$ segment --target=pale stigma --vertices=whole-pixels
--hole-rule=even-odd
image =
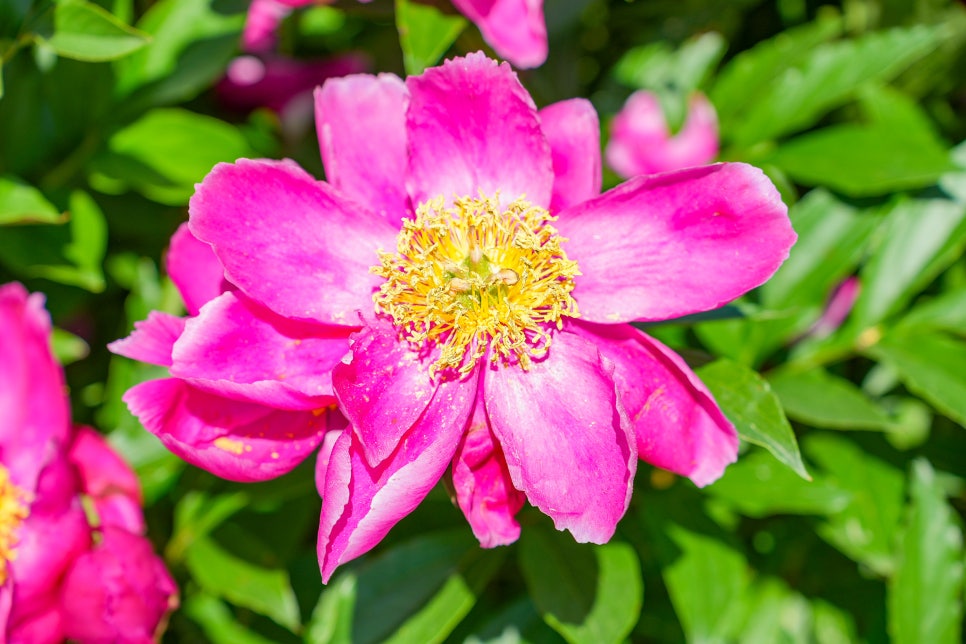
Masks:
[[[432,369],[435,373],[452,368],[467,375],[485,355],[494,364],[516,364],[527,370],[533,360],[546,356],[552,340],[551,329],[562,329],[563,317],[578,317],[577,305],[572,295],[574,277],[580,274],[576,262],[569,260],[560,243],[565,241],[551,224],[556,218],[521,198],[501,208],[498,197],[459,198],[449,207],[441,197],[419,205],[415,219],[404,220],[395,253],[380,253],[381,264],[371,270],[386,279],[374,296],[376,311],[390,316],[403,338],[420,350],[440,349],[440,354]]]

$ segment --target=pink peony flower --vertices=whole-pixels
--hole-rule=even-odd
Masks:
[[[454,7],[476,25],[487,42],[501,56],[520,68],[538,67],[546,60],[548,51],[546,27],[543,12],[543,0],[453,0]],[[276,45],[276,32],[279,25],[295,8],[317,4],[327,4],[326,0],[253,0],[249,10],[242,37],[243,47],[247,52],[260,53],[272,51]]]
[[[80,642],[111,644],[117,642],[151,644],[157,641],[156,630],[171,609],[170,600],[177,595],[177,588],[160,559],[154,555],[151,544],[146,538],[123,529],[108,526],[102,530],[100,542],[76,559],[64,580],[61,593],[66,637]]]
[[[120,561],[127,561],[129,554],[106,544],[95,545],[107,529],[115,529],[139,540],[143,527],[139,486],[135,475],[91,428],[71,428],[63,373],[49,350],[50,323],[40,294],[29,295],[19,283],[0,286],[0,416],[6,420],[0,426],[0,632],[2,641],[27,643],[60,642],[91,622],[113,625],[122,619],[121,611],[89,612],[68,617],[65,606],[76,597],[65,589],[64,580],[93,548],[110,551]],[[153,636],[162,617],[176,600],[176,589],[162,562],[147,549],[157,573],[153,581],[165,589],[163,598],[153,601],[156,617],[138,621],[139,628]],[[99,521],[91,526],[81,502],[86,495]],[[77,636],[80,642],[99,641]]]
[[[718,130],[716,113],[710,102],[700,93],[693,94],[689,99],[687,116],[684,125],[676,135],[671,135],[659,99],[650,92],[640,90],[630,96],[622,109],[615,117],[611,125],[611,137],[605,152],[607,162],[622,178],[658,173],[706,164],[713,160],[718,152]]]
[[[737,457],[738,438],[707,390],[678,355],[628,323],[661,320],[715,308],[765,281],[785,259],[795,237],[777,191],[758,169],[742,164],[723,164],[634,179],[600,196],[599,128],[595,111],[585,99],[563,101],[538,111],[509,66],[473,53],[411,78],[360,75],[330,80],[316,94],[317,126],[328,182],[319,182],[290,161],[247,160],[215,166],[189,203],[189,231],[211,248],[219,266],[209,273],[235,286],[212,299],[181,327],[156,314],[113,349],[133,357],[165,357],[174,378],[133,387],[124,398],[146,426],[189,460],[222,475],[248,481],[277,471],[264,468],[320,442],[323,432],[310,424],[334,394],[349,424],[329,433],[316,471],[322,501],[318,553],[324,581],[339,565],[369,550],[428,493],[450,466],[457,503],[483,546],[507,544],[520,534],[515,515],[526,499],[581,541],[606,542],[627,508],[638,457],[707,485]],[[229,418],[256,416],[255,405],[273,418],[254,429]],[[216,395],[239,402],[208,411],[206,402]]]

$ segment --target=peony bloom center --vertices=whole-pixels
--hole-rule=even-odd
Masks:
[[[449,207],[441,196],[418,206],[415,219],[404,219],[395,253],[380,253],[381,264],[371,270],[386,279],[374,296],[376,311],[390,316],[403,337],[421,351],[437,345],[441,351],[432,371],[457,369],[461,375],[471,372],[480,359],[487,355],[492,364],[517,364],[526,371],[532,361],[548,354],[552,328],[562,329],[562,317],[578,317],[577,305],[571,294],[578,268],[561,247],[564,240],[550,223],[556,218],[522,198],[501,207],[499,196],[458,199]]]
[[[8,564],[16,558],[17,531],[29,512],[27,504],[26,494],[11,481],[8,470],[0,464],[0,586],[8,579]]]

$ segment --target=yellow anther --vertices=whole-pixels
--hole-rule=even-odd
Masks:
[[[11,482],[8,470],[0,464],[0,585],[6,582],[9,575],[9,565],[16,557],[16,547],[18,542],[17,531],[29,514],[28,499],[25,493]]]
[[[502,208],[497,197],[464,198],[448,207],[441,197],[419,205],[415,219],[404,220],[395,253],[380,253],[380,264],[371,270],[386,279],[374,297],[376,311],[390,315],[403,338],[423,350],[429,342],[440,348],[440,357],[433,366],[434,373],[451,368],[467,375],[485,355],[494,364],[516,364],[527,370],[533,360],[546,355],[551,342],[551,328],[562,329],[562,317],[578,317],[577,305],[571,294],[578,268],[561,247],[564,240],[550,223],[555,219],[544,209],[519,199]]]

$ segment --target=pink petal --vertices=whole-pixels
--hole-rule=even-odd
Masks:
[[[174,378],[143,382],[127,391],[123,398],[133,414],[177,456],[220,477],[241,482],[267,480],[288,472],[308,456],[322,440],[326,427],[326,414],[324,410],[291,412],[273,409],[260,405],[215,396],[201,391],[180,380]]]
[[[392,455],[376,467],[371,467],[366,460],[355,431],[344,431],[336,442],[329,460],[325,478],[318,546],[318,555],[323,582],[327,582],[338,566],[372,549],[396,523],[411,512],[418,505],[439,479],[452,459],[462,433],[466,426],[476,394],[477,382],[475,378],[470,381],[444,381],[438,388],[432,402]]]
[[[201,306],[221,293],[231,288],[230,284],[225,281],[223,268],[210,245],[200,241],[191,234],[187,223],[182,223],[172,237],[166,259],[166,267],[168,274],[181,294],[189,315],[197,315]]]
[[[440,196],[447,200],[456,197],[500,194],[506,203],[524,195],[533,205],[549,208],[553,179],[551,152],[541,129],[532,99],[507,64],[499,64],[479,52],[462,58],[448,60],[440,67],[427,69],[423,75],[406,79],[411,98],[407,119],[409,135],[411,194],[415,205]]]
[[[401,438],[410,430],[431,401],[436,387],[429,375],[430,360],[420,358],[407,342],[398,339],[396,331],[390,323],[375,322],[353,337],[351,359],[337,366],[332,377],[341,409],[359,437],[359,445],[370,465],[376,466],[395,451]]]
[[[163,618],[177,603],[177,588],[161,559],[154,553],[151,543],[145,538],[120,529],[108,527],[102,531],[99,543],[76,560],[63,580],[62,599],[65,631],[68,638],[82,642],[117,642],[151,644],[158,640],[156,634]]]
[[[620,175],[626,177],[664,172],[706,164],[714,159],[718,152],[718,130],[716,113],[709,101],[700,93],[693,94],[689,100],[687,117],[680,131],[675,136],[670,133],[659,99],[653,93],[642,90],[631,95],[620,112],[615,117],[611,124],[612,134],[606,150],[607,163]]]
[[[716,308],[766,281],[783,262],[796,238],[778,191],[759,169],[745,164],[727,163],[632,179],[592,200],[563,212],[555,224],[562,236],[570,241],[564,246],[570,258],[577,261],[582,274],[576,278],[574,294],[583,319],[595,322],[615,323],[633,320],[662,320]]]
[[[46,512],[35,505],[31,507],[31,513],[20,527],[16,558],[11,564],[12,580],[16,595],[10,618],[11,622],[15,624],[25,617],[49,610],[59,602],[58,591],[62,577],[72,562],[90,546],[90,529],[79,498],[75,496],[70,505],[58,512]]]
[[[65,381],[62,370],[52,354],[50,346],[51,321],[44,307],[44,295],[30,294],[18,282],[0,286],[0,447],[0,455],[15,484],[25,490],[33,491],[50,449],[62,449],[68,438],[70,423]]]
[[[321,152],[328,181],[343,194],[363,204],[396,225],[411,210],[405,188],[407,161],[405,118],[409,97],[405,84],[394,74],[358,75],[329,80],[315,92],[316,124]]]
[[[382,279],[368,271],[378,263],[377,249],[394,249],[397,230],[382,218],[338,195],[327,184],[316,181],[292,161],[242,160],[234,164],[218,164],[198,187],[189,204],[190,229],[197,238],[211,244],[225,269],[226,278],[255,300],[285,317],[336,324],[355,323],[359,310],[372,311],[371,293]]]
[[[135,322],[133,331],[128,337],[117,340],[107,345],[109,350],[114,353],[131,359],[156,365],[170,367],[172,363],[172,353],[174,345],[184,330],[186,319],[158,311],[150,311],[146,320]]]
[[[457,501],[482,547],[488,548],[511,543],[518,539],[521,527],[514,517],[525,503],[526,496],[513,487],[503,454],[490,429],[483,401],[479,398],[475,404],[472,419],[453,460],[452,469],[452,479]]]
[[[348,329],[294,321],[283,318],[227,291],[204,306],[198,316],[187,321],[184,332],[175,344],[171,374],[213,394],[267,405],[278,409],[309,410],[326,407],[334,402],[331,378],[332,369],[348,351]]]
[[[284,116],[290,107],[306,98],[311,109],[311,94],[316,87],[331,78],[367,71],[368,65],[365,57],[357,54],[348,54],[320,60],[305,60],[265,54],[261,56],[240,56],[230,61],[225,75],[215,88],[220,102],[229,109],[240,112],[248,112],[261,107],[266,107]],[[310,124],[312,109],[308,114]]]
[[[654,465],[688,477],[698,486],[704,486],[718,479],[727,465],[736,461],[739,441],[734,427],[722,413],[708,389],[677,354],[656,340],[628,325],[613,325],[603,326],[582,324],[574,328],[601,349],[601,353],[615,363],[615,377],[621,397],[637,436],[637,449],[641,459]]]
[[[69,452],[70,461],[80,478],[80,491],[90,496],[94,503],[100,520],[100,525],[113,525],[139,534],[144,528],[140,483],[135,473],[98,432],[87,426],[79,426]]]
[[[511,366],[485,372],[484,389],[486,408],[492,430],[503,449],[513,486],[524,492],[532,504],[551,517],[559,530],[569,529],[577,541],[603,543],[610,539],[629,502],[637,460],[635,441],[626,416],[619,402],[613,378],[613,366],[603,361],[594,345],[573,334],[564,332],[555,334],[547,359],[533,364],[528,372]]]
[[[543,131],[547,138],[552,152],[554,179],[551,212],[556,213],[575,204],[588,200],[600,194],[602,180],[600,148],[600,128],[597,114],[591,103],[585,99],[570,99],[546,106],[539,113]]]
[[[142,501],[140,482],[131,467],[115,452],[98,432],[87,426],[81,426],[76,429],[75,437],[70,449],[69,458],[80,479],[80,490],[93,500],[101,526],[109,525],[119,527],[134,533],[143,533],[145,526],[141,507]]]
[[[245,51],[252,52],[265,52],[273,50],[277,41],[276,32],[283,19],[292,11],[292,7],[288,3],[277,0],[252,0],[246,19],[242,36],[242,46]]]
[[[453,0],[453,4],[465,15],[478,26],[487,43],[501,56],[520,68],[538,67],[546,61],[548,48],[546,28],[543,12],[543,0]]]
[[[7,635],[9,644],[61,644],[65,641],[63,618],[59,605],[51,603],[40,610],[29,614],[23,614],[18,606],[12,612],[21,614],[15,615],[16,621],[4,629],[3,633]],[[14,591],[11,585],[7,585],[13,595]]]

